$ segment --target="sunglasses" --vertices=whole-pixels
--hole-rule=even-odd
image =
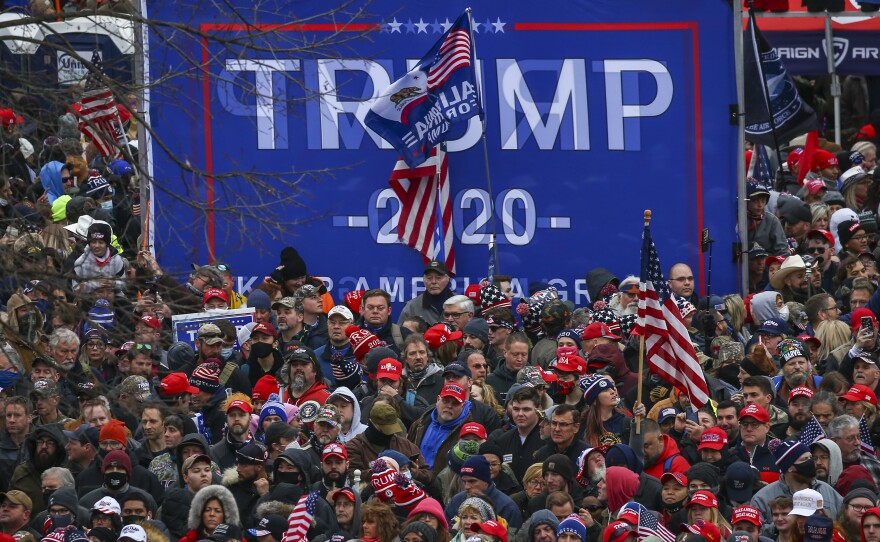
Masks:
[[[152,346],[149,344],[140,344],[140,343],[135,346],[136,351],[137,350],[152,350]]]
[[[215,266],[216,268],[217,269],[222,272],[228,272],[230,271],[229,267],[225,264],[219,264]]]

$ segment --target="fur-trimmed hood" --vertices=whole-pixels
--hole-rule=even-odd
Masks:
[[[203,510],[208,502],[212,499],[218,499],[223,507],[224,513],[224,523],[231,524],[241,527],[241,520],[237,504],[232,494],[227,488],[220,485],[210,485],[198,491],[193,498],[192,504],[188,514],[187,527],[191,530],[198,530],[201,526],[201,518]]]
[[[256,509],[257,516],[262,518],[269,514],[276,514],[283,517],[288,517],[293,510],[295,504],[291,503],[288,503],[276,500],[272,500],[259,504]]]

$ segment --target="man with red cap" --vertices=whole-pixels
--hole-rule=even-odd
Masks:
[[[252,437],[249,432],[250,416],[253,411],[252,405],[247,401],[240,399],[227,401],[225,409],[226,415],[226,431],[222,439],[211,447],[211,456],[223,471],[234,467],[236,459],[236,452],[250,441]]]
[[[779,469],[773,456],[767,446],[770,432],[770,417],[767,411],[761,405],[751,404],[740,410],[739,416],[741,441],[733,450],[739,459],[752,465],[758,472],[762,480],[767,483],[771,483],[779,479]]]
[[[203,308],[205,312],[229,310],[228,297],[224,290],[217,288],[210,288],[204,292],[204,303]]]
[[[468,422],[473,421],[471,414],[472,406],[467,393],[463,386],[455,383],[446,383],[434,408],[424,413],[421,418],[410,426],[408,434],[408,439],[417,445],[421,451],[427,465],[431,468],[434,479],[446,465],[445,459],[450,449],[458,442],[461,427]]]

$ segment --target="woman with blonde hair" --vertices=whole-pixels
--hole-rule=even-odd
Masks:
[[[705,522],[715,524],[721,532],[722,539],[726,539],[733,531],[732,527],[720,512],[718,508],[718,499],[714,494],[706,490],[699,490],[694,493],[686,505],[688,511],[687,520],[687,524],[692,524],[701,519]]]
[[[746,309],[744,301],[740,295],[736,294],[730,294],[723,297],[723,303],[726,309],[724,315],[733,331],[732,338],[740,342],[745,343],[750,339],[751,335],[746,324]]]
[[[523,476],[522,482],[523,490],[511,495],[511,499],[516,503],[524,517],[528,517],[528,504],[530,499],[543,493],[545,489],[545,485],[542,475],[542,463],[535,463],[528,467]]]
[[[827,319],[818,324],[814,331],[816,339],[820,340],[820,345],[816,360],[813,360],[819,375],[829,371],[836,370],[848,350],[851,336],[851,328],[845,323],[836,319]],[[835,352],[840,348],[840,352]],[[840,347],[847,346],[847,348]]]
[[[504,408],[497,400],[494,390],[491,385],[487,384],[484,382],[473,382],[471,389],[471,398],[485,404],[494,410],[500,417],[504,416],[505,412]]]
[[[830,207],[826,204],[822,202],[815,202],[810,204],[810,208],[812,216],[811,230],[815,230],[819,229],[824,230],[828,229],[830,217]]]

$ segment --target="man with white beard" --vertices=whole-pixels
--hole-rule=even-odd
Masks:
[[[621,282],[618,293],[613,294],[609,307],[619,316],[633,314],[637,314],[638,306],[639,278],[634,276],[629,276]]]
[[[300,344],[293,344],[287,348],[283,355],[285,362],[280,372],[279,376],[286,385],[289,401],[298,406],[309,400],[317,401],[321,406],[325,403],[330,394],[327,386],[324,382],[321,367],[313,350]]]
[[[777,348],[781,361],[782,374],[773,378],[773,384],[776,391],[773,404],[787,410],[789,397],[793,389],[803,386],[809,389],[815,393],[821,378],[812,376],[812,365],[809,358],[809,351],[799,339],[785,339],[778,344]]]

